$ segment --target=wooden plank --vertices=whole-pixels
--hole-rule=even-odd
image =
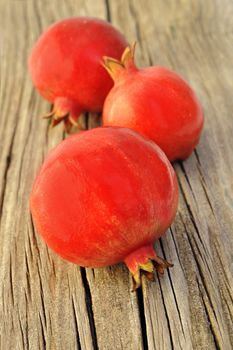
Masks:
[[[103,1],[96,2],[94,6],[92,1],[37,2],[13,1],[9,4],[1,3],[1,8],[4,14],[4,43],[1,58],[2,64],[4,92],[2,127],[1,147],[4,151],[1,155],[1,175],[2,213],[1,230],[3,234],[1,248],[2,306],[1,310],[4,321],[2,325],[2,340],[3,348],[24,348],[37,349],[47,347],[53,349],[89,349],[106,348],[109,341],[118,348],[124,348],[141,349],[141,332],[138,314],[137,301],[130,291],[128,275],[124,270],[125,278],[119,283],[117,297],[111,284],[105,286],[105,297],[95,281],[90,278],[90,270],[86,274],[85,270],[63,261],[46,248],[45,244],[35,234],[28,208],[28,197],[33,179],[38,168],[49,150],[63,138],[62,128],[48,132],[48,125],[38,118],[48,107],[35,92],[28,76],[26,64],[29,49],[43,29],[56,20],[72,15],[76,12],[80,15],[93,15],[105,18],[106,8]],[[103,311],[112,310],[114,296],[117,308],[121,304],[122,310],[109,323],[109,317],[103,317]],[[98,120],[91,118],[88,126],[97,125]],[[10,35],[17,27],[16,36]],[[15,336],[9,337],[10,328]],[[129,330],[124,326],[130,324]],[[119,329],[117,333],[112,330]]]
[[[36,94],[32,87],[27,71],[26,63],[29,49],[43,28],[61,16],[68,16],[68,11],[64,9],[58,13],[54,2],[49,8],[49,3],[11,1],[0,5],[3,15],[4,39],[1,58],[1,78],[4,86],[3,107],[5,112],[2,119],[1,152],[2,199],[1,238],[1,291],[2,349],[39,349],[46,348],[55,349],[70,348],[75,349],[84,348],[93,349],[90,325],[85,305],[85,291],[79,269],[74,266],[67,264],[53,256],[35,234],[28,208],[28,197],[33,179],[37,170],[48,150],[62,139],[62,132],[60,127],[56,132],[48,133],[48,126],[37,117],[49,107]]]
[[[233,209],[232,186],[233,165],[232,146],[233,125],[231,120],[233,83],[231,62],[232,50],[233,5],[230,0],[214,1],[170,0],[166,1],[106,0],[48,1],[0,0],[0,11],[2,15],[1,52],[0,179],[0,205],[1,211],[0,234],[0,289],[1,349],[134,349],[231,349],[233,341],[232,322],[232,243]],[[29,49],[44,28],[56,20],[72,15],[90,15],[110,19],[132,42],[138,37],[137,59],[140,65],[157,64],[169,66],[184,76],[194,87],[204,105],[206,122],[205,132],[196,151],[187,161],[175,164],[181,192],[179,210],[175,223],[164,238],[155,244],[157,252],[174,262],[175,266],[154,284],[143,281],[143,289],[135,293],[130,293],[131,285],[130,276],[123,265],[102,269],[83,269],[63,261],[50,251],[35,233],[28,209],[28,197],[33,179],[47,152],[64,137],[61,126],[49,133],[47,124],[38,118],[49,107],[35,92],[28,76],[26,64]],[[101,120],[92,115],[86,122],[89,128],[99,125]],[[82,121],[85,125],[85,116]]]
[[[144,305],[149,349],[212,349],[216,348],[230,349],[232,340],[232,275],[231,264],[233,215],[232,217],[232,177],[233,173],[232,160],[232,144],[233,126],[231,118],[232,99],[229,94],[232,90],[232,68],[229,64],[232,53],[230,42],[233,24],[232,19],[233,7],[231,1],[225,1],[225,5],[217,12],[219,2],[183,1],[183,8],[178,1],[160,2],[148,1],[147,5],[150,11],[145,11],[143,2],[129,1],[127,7],[124,1],[112,2],[113,22],[122,25],[134,20],[135,32],[139,40],[140,54],[139,63],[165,65],[179,72],[192,84],[200,97],[205,109],[206,127],[199,146],[190,159],[175,166],[181,190],[179,212],[169,235],[161,239],[159,250],[175,263],[175,267],[156,284],[150,285],[146,283],[143,288]]]

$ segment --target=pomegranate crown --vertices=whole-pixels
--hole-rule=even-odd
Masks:
[[[121,57],[121,61],[110,57],[104,56],[103,57],[102,64],[104,68],[105,68],[112,78],[115,81],[121,74],[123,72],[127,69],[133,68],[135,69],[134,57],[135,51],[136,42],[135,42],[130,46],[126,47]]]

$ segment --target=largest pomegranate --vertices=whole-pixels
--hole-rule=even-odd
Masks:
[[[171,224],[176,214],[178,198],[178,190],[176,176],[173,169],[165,155],[158,146],[132,130],[124,128],[97,128],[72,136],[65,140],[52,151],[43,165],[34,184],[30,199],[30,205],[33,218],[38,231],[50,247],[65,259],[83,266],[96,267],[106,266],[124,261],[133,275],[136,287],[140,286],[140,269],[146,271],[150,278],[153,270],[152,259],[159,272],[171,265],[157,256],[152,245],[163,234]]]
[[[71,125],[76,123],[79,116],[82,111],[98,112],[102,110],[103,103],[105,98],[113,84],[110,77],[101,65],[101,60],[103,55],[110,55],[115,58],[119,59],[127,44],[126,40],[122,34],[109,23],[100,19],[88,17],[75,17],[65,19],[54,24],[47,29],[41,36],[33,48],[29,61],[29,67],[32,79],[35,86],[44,98],[54,104],[54,108],[51,114],[47,116],[53,118],[52,123],[53,126],[63,120],[68,131]]]

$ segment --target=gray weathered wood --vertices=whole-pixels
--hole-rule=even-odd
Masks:
[[[232,150],[233,145],[232,98],[233,84],[232,75],[233,3],[229,0],[213,1],[189,0],[116,0],[50,0],[0,0],[1,27],[0,36],[1,111],[0,118],[0,288],[0,348],[4,350],[13,349],[76,349],[125,350],[148,349],[152,350],[187,349],[231,349],[233,342],[232,321],[233,317],[232,300],[233,159]],[[37,117],[50,108],[34,90],[27,72],[27,58],[31,47],[43,29],[56,20],[72,15],[90,15],[108,19],[124,32],[130,42],[138,40],[137,55],[138,65],[161,64],[176,70],[189,81],[201,99],[205,112],[205,130],[197,149],[188,160],[174,164],[180,187],[180,200],[179,209],[175,222],[165,237],[156,243],[157,253],[173,261],[175,266],[152,284],[144,280],[142,290],[131,294],[131,279],[123,264],[103,269],[84,269],[64,261],[50,251],[35,232],[28,208],[28,198],[34,177],[48,151],[63,139],[62,125],[50,132],[46,122]],[[100,120],[93,116],[88,118],[88,128],[99,126]],[[84,116],[81,123],[86,124]]]

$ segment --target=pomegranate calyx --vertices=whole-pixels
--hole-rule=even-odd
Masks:
[[[121,75],[121,73],[128,69],[132,68],[135,69],[134,57],[136,42],[135,42],[130,46],[126,47],[121,57],[121,60],[117,60],[113,58],[105,56],[103,56],[102,66],[103,64],[103,66],[107,71],[110,75],[114,81]]]
[[[154,280],[154,274],[153,272],[154,268],[153,264],[151,260],[149,260],[144,264],[139,264],[138,267],[137,271],[134,273],[132,273],[133,282],[133,286],[132,291],[134,291],[140,287],[142,283],[142,274],[144,274],[150,281]]]
[[[102,64],[104,68],[105,68],[112,78],[115,81],[120,72],[122,72],[125,68],[123,64],[119,61],[113,58],[112,58],[105,56],[104,55]]]
[[[138,249],[125,258],[125,263],[132,275],[133,281],[133,287],[132,291],[134,291],[140,287],[142,283],[142,275],[145,275],[148,280],[154,281],[154,272],[158,270],[158,273],[163,275],[165,270],[166,269],[173,266],[173,264],[167,261],[156,255],[156,253],[152,245],[148,245],[150,246],[145,246]]]
[[[72,127],[74,126],[78,128],[80,130],[84,130],[80,123],[79,123],[78,119],[80,112],[79,108],[76,107],[74,103],[66,98],[62,97],[58,97],[60,98],[56,98],[52,111],[42,116],[42,118],[46,119],[50,119],[50,127],[52,128],[59,124],[60,122],[64,121],[64,126],[65,132],[69,133]]]
[[[162,258],[158,256],[155,256],[157,257],[153,259],[153,262],[154,268],[157,272],[158,271],[159,274],[163,275],[165,270],[169,268],[174,266],[175,265]]]
[[[135,67],[134,61],[134,57],[136,44],[136,40],[131,46],[126,47],[126,48],[123,53],[121,57],[121,62],[125,68],[129,68],[131,66]]]

